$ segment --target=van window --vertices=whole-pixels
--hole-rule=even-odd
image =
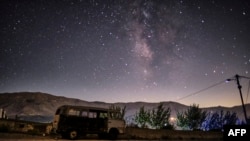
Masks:
[[[88,112],[86,111],[82,111],[81,113],[81,117],[88,117]]]
[[[99,118],[105,118],[103,119],[108,118],[108,116],[107,112],[105,112],[107,113],[101,112],[99,116]]]
[[[71,108],[70,110],[69,108],[68,115],[70,115],[79,116],[80,114],[80,110],[75,109]]]
[[[92,118],[97,118],[97,113],[95,112],[89,112],[89,116],[87,117]]]

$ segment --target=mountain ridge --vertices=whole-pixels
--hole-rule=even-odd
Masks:
[[[147,109],[152,109],[157,107],[159,103],[163,103],[164,107],[169,107],[171,110],[171,116],[176,117],[177,112],[186,110],[191,105],[186,105],[176,102],[172,101],[152,102],[145,102],[141,101],[133,102],[126,102],[108,103],[100,101],[95,101],[91,102],[75,98],[71,98],[62,96],[56,96],[51,94],[39,92],[15,92],[13,93],[0,93],[0,108],[2,108],[6,111],[8,116],[11,117],[19,116],[20,117],[26,117],[26,119],[31,120],[30,117],[34,116],[39,118],[44,117],[49,123],[53,118],[53,116],[57,108],[62,105],[79,105],[83,106],[102,107],[108,108],[111,105],[115,105],[123,107],[126,106],[125,120],[126,119],[131,122],[132,119],[136,112],[138,112],[140,107],[144,106],[146,110]],[[222,110],[225,111],[236,112],[239,119],[244,119],[244,115],[242,111],[242,105],[234,105],[236,106],[229,107],[217,106],[202,108],[200,108],[209,112],[213,112]],[[250,104],[246,104],[247,114],[250,115]]]

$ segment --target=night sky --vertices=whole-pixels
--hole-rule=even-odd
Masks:
[[[0,89],[0,93],[24,92],[41,92],[89,101],[118,102],[132,102],[141,101],[150,102],[173,101],[188,105],[195,103],[201,107],[214,106],[232,106],[241,104],[239,93],[236,81],[225,82],[229,78],[233,78],[237,74],[250,77],[250,2],[246,0],[144,0],[39,0],[30,1],[26,0],[0,0],[0,7]],[[250,102],[247,98],[249,79],[241,78],[240,81],[245,102]]]

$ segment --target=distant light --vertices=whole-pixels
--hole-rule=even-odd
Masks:
[[[228,79],[224,82],[229,83],[230,80],[231,82],[231,79]]]
[[[170,116],[170,121],[175,121],[176,119],[177,118],[171,117]]]

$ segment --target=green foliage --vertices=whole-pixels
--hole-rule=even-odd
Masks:
[[[194,104],[190,106],[187,110],[187,111],[180,113],[179,111],[177,114],[177,125],[183,128],[184,129],[188,129],[195,130],[200,128],[203,122],[204,121],[205,121],[207,115],[206,111],[202,111],[199,107],[199,105]]]
[[[184,129],[188,129],[188,120],[185,116],[184,113],[177,112],[177,126],[182,127]]]
[[[171,111],[170,108],[164,109],[163,105],[162,103],[158,105],[157,108],[158,109],[153,109],[150,116],[150,122],[149,122],[152,127],[158,129],[160,129],[164,127],[165,126],[171,125],[169,123],[169,119]]]
[[[171,111],[170,108],[165,109],[162,104],[161,102],[158,106],[151,111],[149,110],[145,110],[144,106],[141,107],[138,113],[136,113],[135,117],[135,121],[138,126],[139,127],[144,128],[148,128],[146,127],[150,126],[155,129],[173,129],[173,127],[169,122],[170,115]]]
[[[142,106],[139,111],[139,113],[136,113],[135,117],[135,121],[138,126],[142,128],[146,128],[147,126],[147,124],[150,120],[150,111],[146,110],[145,110],[144,106]]]

